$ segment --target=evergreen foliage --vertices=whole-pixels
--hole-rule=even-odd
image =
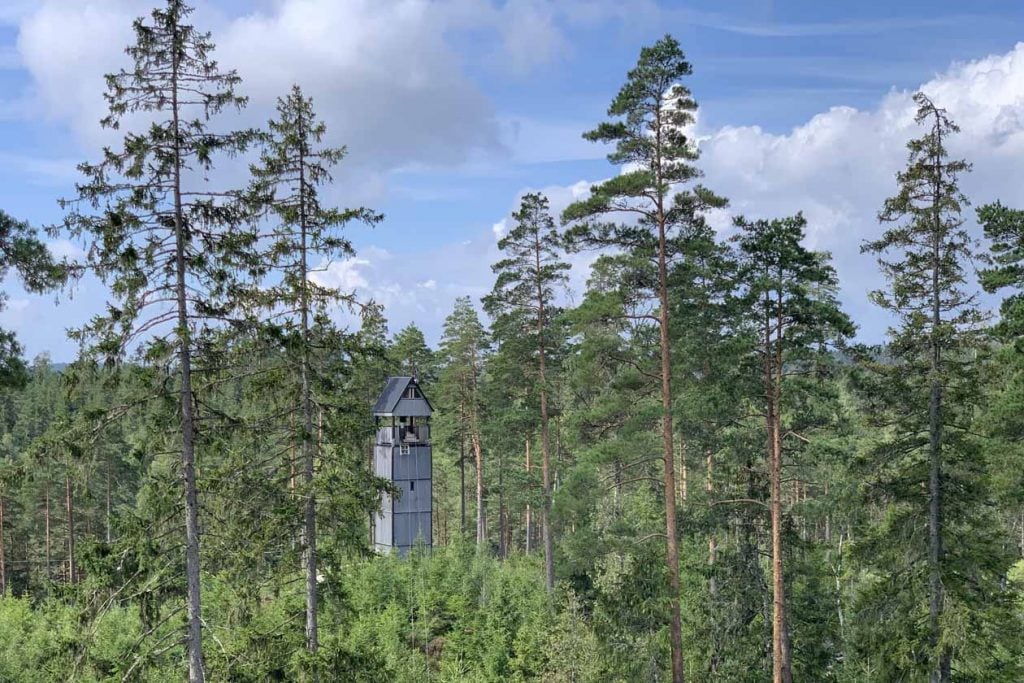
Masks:
[[[712,230],[710,212],[727,204],[699,185],[689,62],[669,35],[644,50],[591,140],[610,144],[620,173],[565,209],[560,230],[545,195],[527,192],[500,242],[493,289],[480,300],[457,297],[436,345],[415,323],[391,331],[382,305],[325,285],[317,271],[354,255],[349,228],[382,220],[368,208],[330,208],[331,174],[346,150],[325,145],[326,126],[298,86],[283,95],[266,131],[219,132],[224,111],[244,105],[237,76],[213,62],[211,38],[188,23],[193,10],[178,0],[166,0],[136,27],[128,69],[108,77],[106,126],[125,137],[86,165],[76,199],[65,202],[68,229],[89,246],[84,265],[56,261],[30,226],[0,212],[0,274],[16,273],[30,292],[49,290],[90,267],[111,289],[107,310],[76,333],[84,352],[70,365],[21,360],[12,334],[0,331],[0,681],[212,680],[475,681],[832,681],[1018,681],[1024,677],[1024,361],[1021,353],[1022,213],[994,201],[976,214],[992,248],[984,254],[972,238],[959,181],[970,165],[947,154],[956,126],[940,106],[918,93],[918,122],[925,127],[879,216],[885,230],[864,249],[877,256],[887,285],[872,296],[894,322],[885,346],[846,348],[855,328],[838,303],[839,280],[828,255],[809,248],[803,214],[761,220],[737,217],[731,228]],[[389,376],[413,375],[433,406],[433,545],[399,557],[373,552],[371,521],[391,483],[373,476],[373,404]],[[579,302],[566,295],[571,251],[597,249]],[[251,176],[243,188],[222,188],[220,165],[234,155]],[[990,326],[976,287],[1005,296],[1000,319]]]

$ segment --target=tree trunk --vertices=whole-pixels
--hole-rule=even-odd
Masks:
[[[311,342],[309,332],[308,249],[305,165],[305,145],[306,134],[300,112],[297,120],[298,128],[299,211],[301,284],[300,307],[302,343],[301,378],[303,430],[302,435],[303,479],[305,490],[303,541],[303,555],[305,570],[306,606],[305,634],[307,651],[314,655],[318,648],[318,625],[317,620],[318,604],[316,519],[316,502],[314,481],[315,457],[313,445],[313,411],[310,379],[311,367],[309,352]]]
[[[112,480],[111,471],[111,457],[108,457],[106,464],[105,520],[105,526],[106,544],[112,543],[112,523],[111,496]]]
[[[660,309],[659,314],[661,369],[662,425],[664,480],[663,487],[665,500],[666,558],[669,581],[671,659],[673,683],[683,683],[685,678],[682,647],[679,555],[676,522],[676,507],[675,496],[671,372],[671,353],[669,333],[669,313],[667,259],[667,246],[663,213],[659,211],[658,285]]]
[[[73,489],[70,474],[65,477],[66,499],[65,497],[66,511],[67,541],[67,550],[68,554],[67,567],[67,582],[75,583],[77,570],[75,560],[75,529],[73,495]]]
[[[479,436],[474,429],[470,434],[471,446],[474,453],[476,469],[476,543],[479,548],[483,548],[486,543],[486,523],[484,499],[483,461],[482,450]]]
[[[498,481],[499,523],[498,556],[503,560],[507,558],[507,552],[506,537],[507,525],[504,491],[503,464],[503,457],[499,452],[498,465]]]
[[[465,470],[465,436],[464,432],[460,432],[460,457],[459,461],[460,471],[460,533],[464,538],[466,533],[466,493]]]
[[[942,644],[942,632],[941,619],[944,599],[941,571],[942,556],[941,521],[942,410],[941,351],[938,333],[941,322],[940,270],[941,266],[941,228],[939,211],[935,210],[936,223],[932,248],[932,326],[930,338],[929,446],[929,510],[928,521],[929,543],[928,561],[929,567],[929,610],[930,644],[937,654],[937,665],[930,675],[932,683],[948,683],[951,679],[951,653],[946,645]],[[941,190],[936,182],[935,197],[937,202]]]
[[[782,521],[781,498],[781,453],[777,415],[772,414],[773,423],[770,429],[771,437],[771,461],[770,465],[771,481],[771,503],[772,575],[773,585],[773,683],[791,683],[792,679],[786,620],[786,605],[781,532]]]
[[[51,571],[51,523],[50,500],[50,483],[48,479],[44,491],[44,546],[45,574],[48,581],[52,578]]]
[[[179,107],[178,56],[176,51],[173,57],[171,81],[174,146],[174,174],[173,178],[176,282],[176,291],[179,345],[180,400],[182,443],[182,475],[185,491],[185,549],[187,592],[186,598],[187,616],[187,630],[186,641],[189,683],[203,683],[205,679],[205,668],[202,647],[202,635],[198,503],[195,467],[195,436],[196,430],[192,381],[192,362],[186,275],[186,243],[181,181],[183,161],[181,157]]]
[[[781,292],[779,292],[776,328],[773,336],[771,320],[765,315],[765,351],[764,386],[766,398],[766,416],[769,453],[773,607],[772,622],[773,683],[792,683],[791,662],[787,626],[782,540],[782,493],[781,488],[782,466],[781,422],[782,342],[783,328]]]
[[[552,506],[549,424],[548,397],[546,370],[546,346],[544,342],[544,333],[546,324],[543,286],[540,280],[541,267],[540,256],[540,243],[539,235],[535,239],[535,264],[537,271],[537,307],[538,311],[537,322],[539,369],[541,428],[543,500],[542,515],[542,539],[544,547],[545,575],[546,586],[549,593],[554,590],[553,543],[550,524],[550,517]]]
[[[709,595],[712,600],[716,599],[718,595],[718,590],[716,577],[714,573],[714,566],[717,560],[717,539],[713,532],[709,535],[708,546],[708,562],[710,576],[709,579]],[[713,480],[713,454],[709,448],[706,453],[706,466],[705,489],[707,493],[708,505],[712,504]]]
[[[682,501],[688,500],[688,477],[687,452],[686,442],[680,434],[679,441],[679,471],[680,475],[679,486],[679,496]]]
[[[525,554],[530,555],[532,548],[532,537],[533,533],[532,524],[532,512],[531,505],[527,502],[525,514]],[[531,441],[528,436],[525,442],[525,455],[527,479],[529,480],[529,476],[531,472],[531,456],[530,449]],[[1024,516],[1022,516],[1022,525],[1024,525]],[[1024,552],[1024,544],[1022,544],[1022,552]],[[1022,531],[1022,538],[1024,538],[1024,531]]]
[[[4,528],[5,518],[5,500],[2,494],[0,494],[0,597],[5,596],[7,587],[6,565],[5,544]]]

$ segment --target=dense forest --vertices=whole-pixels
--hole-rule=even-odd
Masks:
[[[959,187],[971,161],[951,158],[948,143],[959,130],[941,104],[918,92],[918,133],[862,250],[875,257],[886,284],[870,295],[891,331],[881,346],[858,345],[829,255],[807,248],[805,216],[736,216],[729,231],[714,231],[708,216],[729,202],[700,183],[699,147],[691,136],[698,104],[686,86],[692,68],[672,36],[644,48],[588,140],[609,146],[609,178],[559,213],[541,193],[526,193],[503,238],[490,294],[457,299],[435,349],[414,324],[390,335],[383,307],[317,281],[324,263],[354,256],[351,232],[384,220],[376,211],[321,203],[346,152],[323,144],[326,125],[299,86],[281,96],[275,118],[262,129],[231,129],[246,101],[240,77],[215,61],[212,37],[190,23],[191,7],[169,0],[136,23],[123,70],[106,77],[107,129],[122,139],[83,164],[74,196],[60,200],[67,220],[50,231],[79,240],[88,255],[79,263],[51,257],[40,230],[0,212],[0,268],[33,292],[58,291],[82,277],[99,277],[109,292],[105,312],[71,334],[82,350],[75,362],[25,361],[13,332],[0,332],[0,681],[658,681],[1017,682],[1024,676],[1024,212],[995,202],[974,207]],[[372,474],[373,402],[392,375],[414,375],[433,405],[433,545],[402,557],[373,552],[370,522],[390,484]],[[592,257],[586,291],[567,296],[572,254]]]

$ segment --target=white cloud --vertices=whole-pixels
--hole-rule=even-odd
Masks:
[[[495,150],[498,146],[498,130],[490,104],[463,73],[459,57],[446,40],[448,14],[426,0],[287,0],[274,6],[273,12],[250,14],[233,21],[217,33],[221,63],[237,67],[255,109],[266,110],[294,83],[299,83],[314,99],[329,128],[332,142],[348,144],[353,164],[378,170],[418,161],[442,164],[463,162],[477,150]]]
[[[85,253],[81,247],[69,240],[61,238],[47,242],[48,249],[55,259],[65,259],[77,261],[81,260],[85,257]]]
[[[364,268],[372,263],[367,259],[356,257],[337,261],[322,265],[310,275],[310,281],[325,287],[332,287],[345,292],[349,292],[367,287],[369,283],[364,273]]]
[[[500,240],[504,237],[508,230],[508,219],[504,218],[496,223],[492,226],[492,231],[494,235],[496,240]]]
[[[229,16],[214,2],[197,4],[195,24],[213,31],[217,59],[224,68],[237,68],[244,81],[239,93],[250,97],[250,106],[239,120],[224,125],[259,125],[272,115],[276,98],[298,82],[313,98],[329,129],[328,143],[348,145],[350,157],[340,170],[338,186],[348,186],[346,196],[360,200],[379,196],[385,189],[385,172],[419,165],[448,166],[506,157],[512,147],[514,161],[525,163],[593,157],[602,153],[579,140],[580,127],[571,122],[544,122],[521,118],[498,120],[489,101],[465,73],[464,60],[452,42],[460,35],[472,37],[474,63],[490,64],[496,72],[523,75],[564,57],[569,51],[566,29],[609,22],[650,22],[659,14],[652,0],[396,0],[277,0],[255,3],[257,9]],[[4,0],[13,3],[0,17],[19,26],[17,54],[0,56],[0,64],[20,64],[31,76],[31,101],[16,108],[23,115],[67,122],[88,151],[116,139],[114,133],[100,130],[97,122],[107,113],[103,96],[103,75],[128,65],[123,48],[133,40],[131,21],[152,9],[150,0]]]
[[[867,302],[867,291],[882,284],[872,257],[859,254],[861,242],[880,233],[876,216],[885,198],[895,192],[895,173],[906,164],[906,141],[925,132],[912,121],[916,108],[908,91],[892,91],[873,109],[865,111],[837,106],[782,135],[769,134],[757,127],[727,127],[708,133],[700,146],[708,186],[731,199],[730,212],[772,217],[803,210],[809,221],[808,242],[812,247],[832,251],[838,269],[848,310],[862,323],[864,338],[879,339],[885,324],[879,310]],[[964,177],[964,189],[977,205],[998,198],[1011,205],[1024,205],[1024,170],[1018,162],[1024,149],[1024,42],[1010,52],[956,65],[920,86],[961,125],[962,132],[950,140],[951,153],[973,162],[974,172]]]
[[[439,340],[443,320],[451,310],[455,297],[468,295],[477,300],[490,290],[492,277],[489,265],[498,259],[498,250],[488,231],[481,231],[470,239],[458,244],[444,244],[432,249],[412,252],[394,252],[373,246],[362,249],[359,257],[333,263],[313,279],[320,284],[354,292],[363,303],[371,300],[383,306],[392,331],[397,330],[410,323],[415,323],[422,328],[430,342]],[[351,327],[359,325],[356,316],[340,309],[336,314],[339,321]]]
[[[244,81],[239,93],[250,97],[250,106],[241,120],[226,125],[261,124],[272,115],[276,99],[297,82],[316,100],[317,110],[329,126],[329,143],[349,145],[351,166],[360,168],[369,179],[360,179],[364,196],[380,190],[381,180],[375,174],[407,163],[459,164],[474,155],[500,151],[499,129],[489,102],[463,72],[461,58],[449,44],[446,34],[454,19],[447,2],[438,6],[425,0],[283,0],[259,11],[227,19],[208,6],[200,7],[194,23],[214,29],[215,57],[226,68],[237,68]],[[41,0],[31,12],[19,14],[18,58],[31,77],[34,114],[69,123],[81,143],[91,150],[113,138],[96,124],[107,111],[103,96],[103,74],[128,66],[123,50],[132,40],[131,20],[147,11],[149,3],[138,0]]]
[[[103,96],[103,75],[125,64],[124,48],[132,38],[131,19],[144,11],[143,3],[126,0],[86,0],[74,3],[67,0],[45,0],[36,4],[34,11],[21,16],[17,46],[23,66],[31,76],[36,110],[49,118],[69,122],[79,139],[94,144],[106,138],[99,131],[98,121],[107,113]]]

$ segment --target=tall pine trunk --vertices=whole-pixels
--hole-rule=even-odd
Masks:
[[[44,545],[45,575],[47,580],[52,579],[51,570],[51,522],[50,499],[50,481],[47,479],[44,491]]]
[[[499,514],[498,555],[500,559],[505,560],[508,552],[507,543],[507,521],[503,469],[503,456],[499,451],[498,462],[498,506]]]
[[[772,324],[766,315],[765,326],[765,390],[767,401],[766,417],[769,454],[773,608],[772,623],[773,683],[792,683],[791,661],[787,627],[782,534],[782,493],[781,488],[782,468],[781,418],[782,346],[783,323],[782,316],[782,295],[779,291],[778,312],[779,318],[775,323],[776,327],[773,340]]]
[[[106,543],[109,544],[112,542],[112,511],[111,507],[112,503],[112,493],[111,456],[108,456],[106,463],[105,510],[105,535]]]
[[[671,658],[673,683],[683,683],[685,677],[683,663],[680,594],[679,555],[676,522],[673,431],[672,417],[671,354],[669,331],[669,312],[667,258],[667,245],[664,214],[659,199],[658,224],[658,276],[661,379],[663,454],[664,476],[663,488],[665,500],[666,558],[669,581]]]
[[[459,461],[460,473],[460,533],[464,538],[466,533],[466,492],[465,469],[465,461],[466,457],[465,448],[465,436],[464,431],[460,431],[460,457]]]
[[[528,556],[532,550],[532,538],[533,532],[532,507],[530,503],[527,503],[525,513],[525,552]],[[531,441],[528,436],[525,442],[525,467],[528,480],[531,473],[531,454],[530,449],[531,445]],[[1024,535],[1024,515],[1022,515],[1022,535]],[[1022,553],[1024,553],[1024,542],[1022,542]]]
[[[542,512],[542,538],[544,546],[545,578],[548,593],[552,592],[554,587],[553,542],[550,524],[550,517],[552,505],[548,397],[546,374],[546,346],[544,342],[544,330],[546,322],[544,296],[541,280],[541,247],[539,233],[534,240],[535,265],[537,270],[537,305],[538,309],[537,322],[539,366],[542,460],[543,505]]]
[[[67,575],[66,579],[68,583],[75,583],[77,570],[75,559],[75,529],[74,512],[73,489],[70,473],[65,479],[65,506],[67,533]]]
[[[470,433],[471,446],[474,454],[476,469],[475,493],[476,499],[476,543],[479,548],[483,548],[486,542],[486,522],[484,500],[483,462],[482,449],[479,436],[475,428]]]
[[[195,433],[194,398],[192,386],[192,361],[186,276],[186,242],[182,198],[182,174],[179,91],[179,58],[176,50],[172,67],[172,106],[174,141],[174,175],[173,179],[176,283],[175,289],[178,318],[181,428],[182,434],[182,474],[185,490],[185,522],[186,538],[185,551],[187,588],[186,599],[187,625],[186,643],[189,683],[202,683],[206,680],[202,644],[202,634],[198,502],[195,468]]]

